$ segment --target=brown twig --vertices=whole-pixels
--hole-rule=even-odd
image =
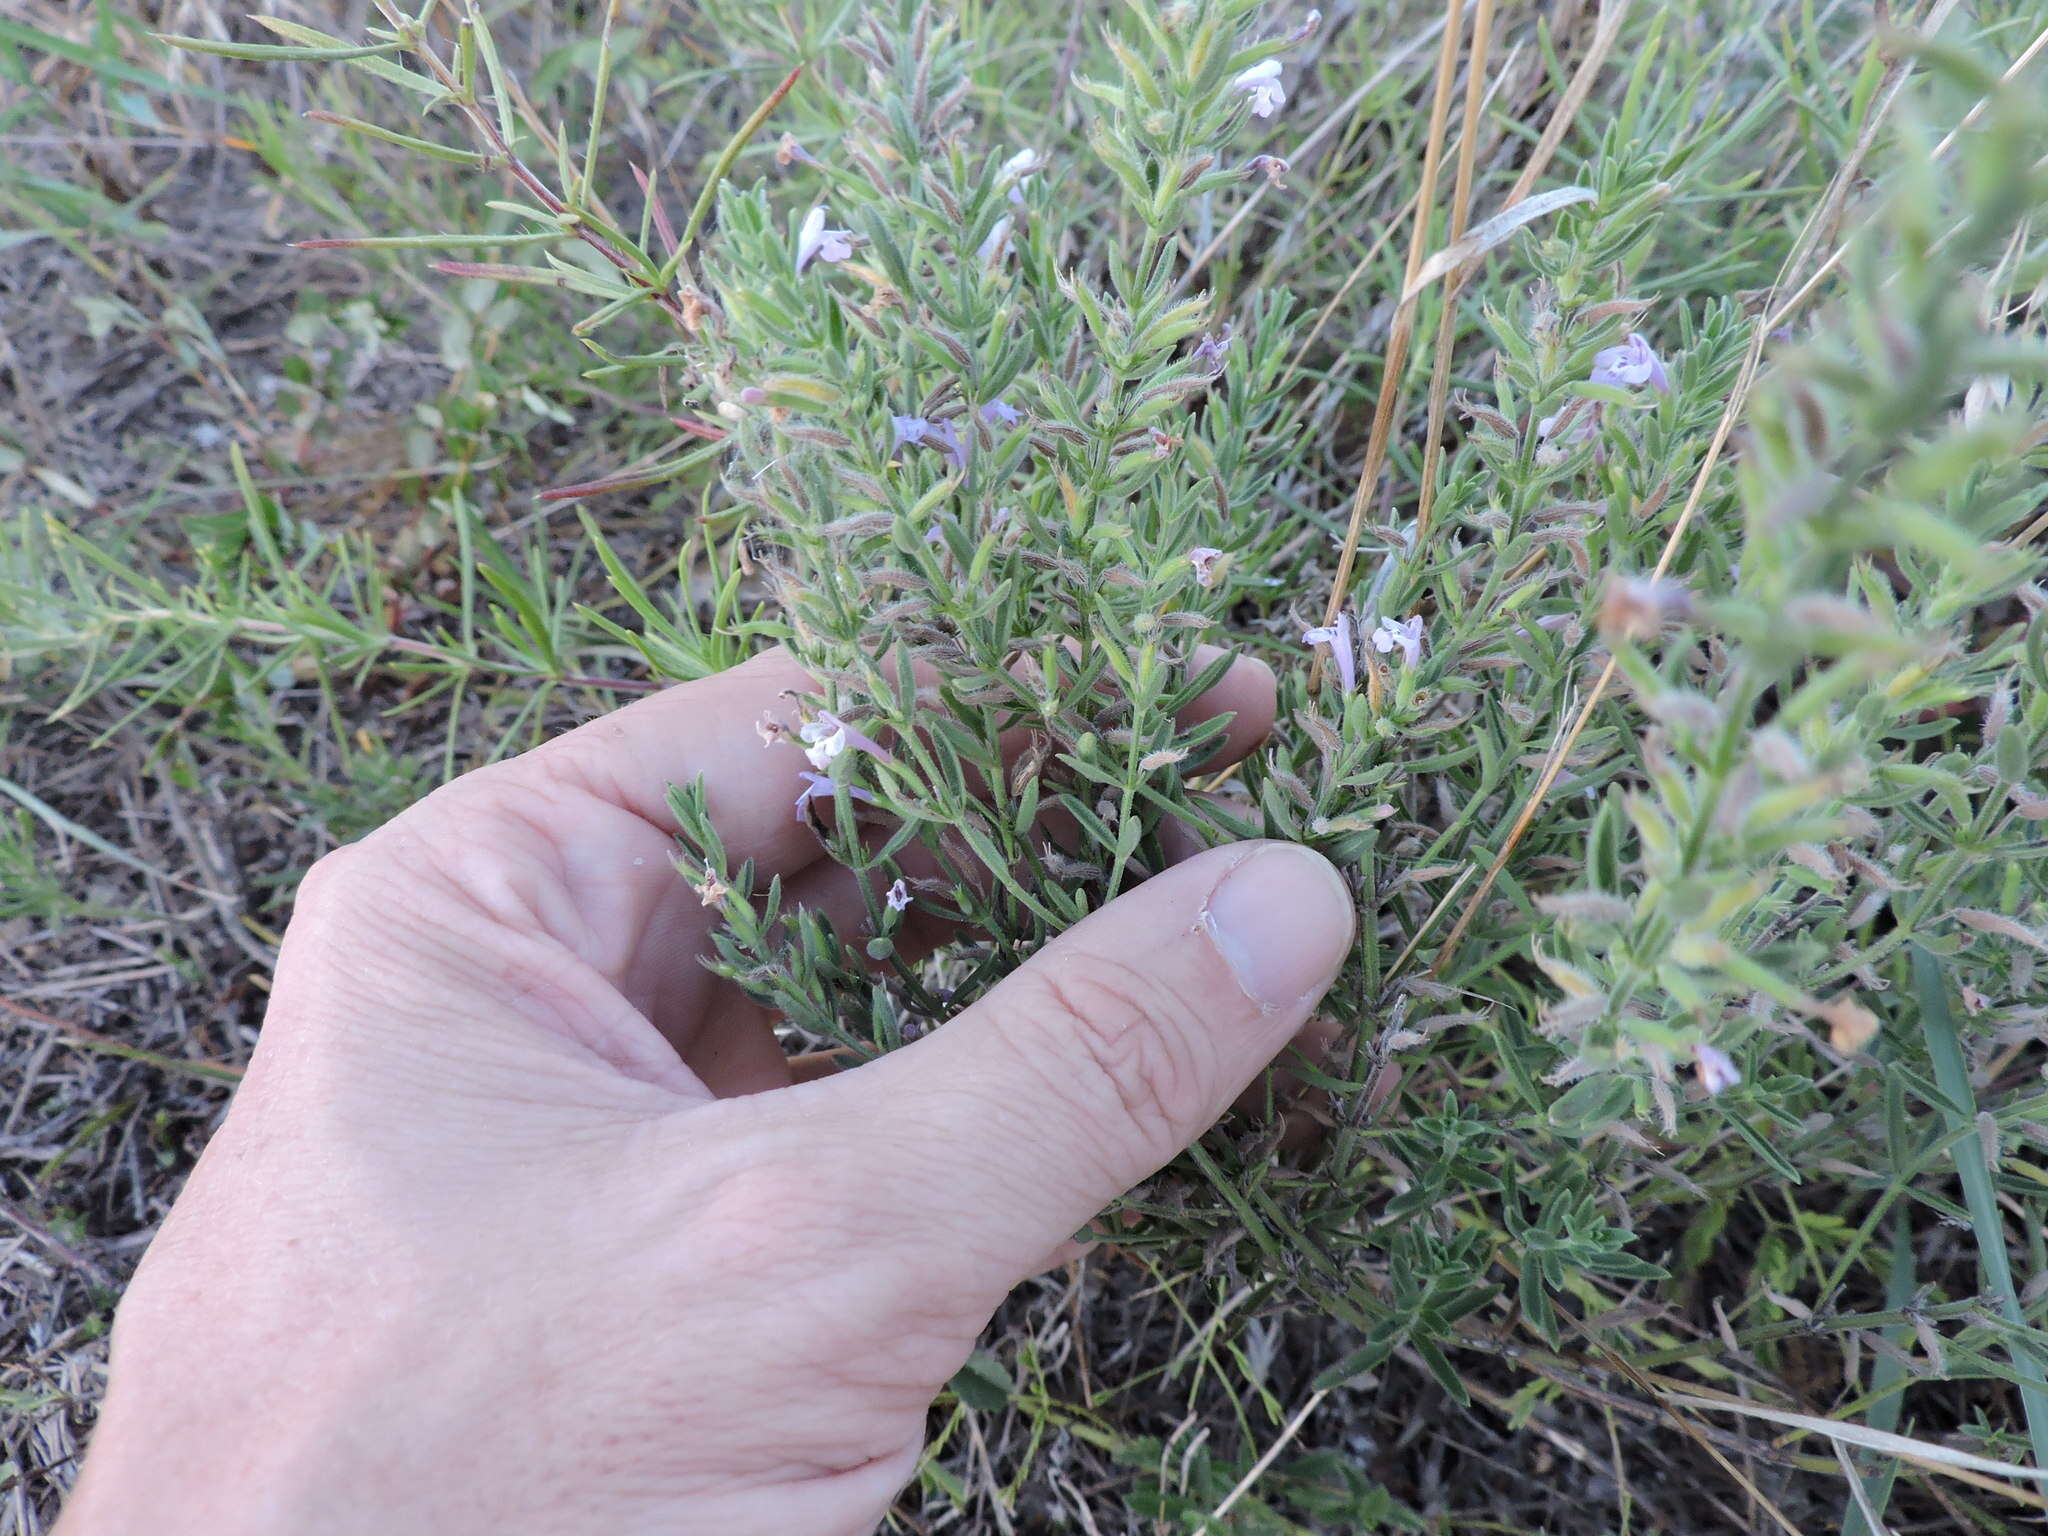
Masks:
[[[1467,274],[1462,267],[1445,277],[1430,385],[1418,503],[1411,548],[1418,561],[1425,549],[1434,505],[1437,473],[1442,453],[1440,440],[1448,401],[1451,357],[1456,330],[1457,303]],[[1446,245],[1455,245],[1466,233],[1476,161],[1480,112],[1485,94],[1483,87],[1494,7],[1493,0],[1480,0],[1475,10],[1458,159]]]
[[[1398,407],[1413,325],[1413,302],[1406,299],[1395,308],[1367,449],[1352,504],[1347,530],[1323,624],[1334,625],[1343,607],[1366,516],[1385,459]],[[1463,32],[1462,0],[1447,0],[1420,185],[1416,196],[1410,244],[1402,284],[1404,295],[1410,289],[1421,266],[1427,246],[1458,55]],[[1308,678],[1311,694],[1319,689],[1327,645],[1318,645]]]
[[[0,1009],[30,1025],[47,1030],[74,1044],[93,1051],[137,1061],[164,1071],[194,1076],[210,1082],[232,1084],[239,1083],[245,1070],[229,1063],[205,1059],[190,1060],[173,1057],[130,1045],[88,1027],[55,1017],[0,995]]]

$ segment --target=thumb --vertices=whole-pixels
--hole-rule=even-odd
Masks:
[[[1307,848],[1265,841],[1215,849],[1175,866],[1113,902],[1057,939],[975,1005],[924,1040],[835,1080],[865,1123],[895,1126],[891,1199],[904,1204],[910,1231],[943,1230],[961,1252],[986,1258],[990,1288],[1006,1291],[1119,1194],[1167,1163],[1205,1130],[1290,1041],[1333,979],[1350,945],[1354,924],[1352,896],[1331,864]]]

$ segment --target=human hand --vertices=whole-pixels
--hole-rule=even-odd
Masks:
[[[303,886],[248,1079],[129,1288],[114,1329],[111,1391],[63,1535],[353,1531],[860,1532],[872,1527],[917,1463],[928,1406],[1011,1285],[1046,1265],[1103,1205],[1166,1162],[1209,1125],[1300,1028],[1349,947],[1353,904],[1330,865],[1291,844],[1247,843],[1190,857],[1094,914],[945,1026],[907,1049],[833,1078],[794,1084],[767,1016],[698,963],[715,917],[676,872],[665,785],[701,775],[728,849],[855,932],[865,898],[791,813],[796,762],[764,761],[753,723],[807,676],[781,651],[603,717],[521,758],[469,774],[314,869]],[[1240,757],[1271,725],[1274,685],[1263,665],[1241,659],[1190,714],[1236,713],[1223,751]]]

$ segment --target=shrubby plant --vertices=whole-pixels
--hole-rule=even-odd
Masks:
[[[1290,477],[1304,320],[1272,274],[1227,306],[1204,289],[1191,231],[1290,170],[1248,135],[1287,107],[1289,68],[1318,21],[1236,0],[1130,0],[1084,57],[1085,144],[999,139],[970,112],[969,56],[943,9],[881,0],[834,39],[859,84],[826,102],[774,92],[698,187],[606,185],[607,30],[587,126],[550,130],[506,79],[484,15],[431,2],[354,42],[272,18],[280,44],[186,47],[365,68],[419,102],[425,125],[342,124],[508,184],[495,229],[335,242],[451,250],[444,273],[581,295],[591,378],[659,403],[685,435],[668,457],[565,492],[701,487],[689,548],[717,597],[666,606],[590,536],[640,626],[597,621],[660,675],[695,675],[779,639],[820,682],[764,726],[764,763],[838,861],[869,876],[866,920],[840,931],[725,855],[699,789],[676,786],[682,872],[727,919],[715,966],[782,1013],[795,1042],[869,1055],[936,1026],[1058,932],[1192,845],[1253,835],[1300,839],[1334,858],[1358,894],[1362,939],[1327,1007],[1327,1054],[1290,1064],[1308,1095],[1229,1123],[1133,1200],[1127,1250],[1341,1318],[1356,1346],[1323,1374],[1332,1389],[1409,1352],[1462,1401],[1461,1350],[1540,1359],[1524,1409],[1587,1363],[1585,1318],[1668,1287],[1713,1246],[1746,1184],[1835,1168],[1859,1197],[1808,1256],[1821,1281],[1796,1300],[1788,1254],[1759,1253],[1752,1292],[1714,1341],[1640,1336],[1633,1373],[1834,1334],[1899,1366],[1873,1385],[1869,1419],[1890,1428],[1909,1377],[2006,1382],[2013,1411],[1974,1430],[1985,1452],[2048,1461],[2040,1295],[2042,951],[2048,948],[2048,627],[2041,621],[2044,113],[1964,52],[1931,46],[1872,69],[1863,103],[1910,65],[1985,108],[1941,143],[1902,106],[1869,207],[1824,198],[1774,289],[1677,303],[1662,243],[1714,195],[1750,117],[1700,84],[1631,89],[1569,187],[1483,234],[1402,301],[1424,310],[1489,260],[1507,275],[1466,302],[1478,327],[1426,528],[1412,514],[1413,461],[1397,448],[1391,489],[1364,488],[1357,577],[1328,609],[1338,552]],[[1226,665],[1205,644],[1252,646],[1282,674],[1275,738],[1228,775],[1207,763],[1226,724],[1175,719]],[[513,668],[563,675],[563,606],[541,577],[485,552],[486,575],[524,637]],[[1916,1278],[1907,1210],[1971,1225],[1983,1270],[1964,1287]],[[264,624],[375,650],[353,597],[321,609],[314,595]],[[927,961],[898,952],[904,924],[922,914],[962,934]],[[741,148],[780,139],[773,174],[740,176]],[[1810,314],[1800,284],[1839,260],[1829,305]],[[1105,190],[1114,218],[1075,219],[1081,184]]]

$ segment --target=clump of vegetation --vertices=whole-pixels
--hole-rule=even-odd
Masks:
[[[437,0],[345,37],[266,17],[271,42],[180,38],[202,54],[362,73],[377,106],[309,115],[464,188],[439,231],[399,224],[309,244],[435,257],[470,318],[523,302],[584,358],[559,389],[628,400],[678,437],[619,436],[619,461],[544,492],[585,506],[558,543],[488,513],[482,460],[513,388],[452,390],[433,427],[469,449],[458,473],[416,481],[454,580],[418,583],[372,537],[297,523],[238,456],[239,510],[199,525],[187,567],[151,573],[41,520],[17,530],[14,646],[75,702],[117,685],[146,713],[303,680],[332,691],[397,668],[443,713],[451,768],[477,691],[495,741],[521,740],[541,706],[504,707],[492,679],[584,691],[705,675],[777,641],[809,665],[820,691],[768,725],[765,763],[838,861],[869,875],[865,923],[839,931],[725,857],[700,794],[677,785],[681,869],[727,917],[714,965],[781,1013],[793,1045],[869,1056],[926,1031],[1181,848],[1255,835],[1304,841],[1334,859],[1358,897],[1360,944],[1326,1005],[1327,1054],[1288,1064],[1307,1096],[1227,1121],[1104,1227],[1184,1317],[1172,1348],[1112,1389],[1051,1347],[1030,1301],[956,1386],[912,1505],[1012,1508],[1053,1443],[1116,1462],[1119,1507],[1170,1529],[1422,1529],[1447,1508],[1408,1468],[1371,1474],[1307,1410],[1368,1422],[1384,1390],[1581,1428],[1619,1412],[1718,1464],[1731,1501],[1874,1532],[1906,1501],[2000,1529],[2048,1466],[2047,1139],[2048,625],[2042,575],[2048,113],[2021,68],[2045,18],[2013,5],[1961,28],[1864,34],[1819,22],[1781,53],[1756,15],[1702,37],[1700,14],[1604,12],[1573,72],[1536,21],[1450,6],[1431,48],[1337,54],[1340,23],[1242,0],[1138,0],[1070,29],[1063,9],[706,5],[699,34],[749,88],[691,162],[654,172],[617,143],[670,105],[617,5],[531,90],[484,12]],[[1227,722],[1175,719],[1228,662],[1204,645],[1253,649],[1281,675],[1279,727],[1235,772],[1205,766]],[[1143,1351],[1140,1310],[1109,1276],[1091,1349]],[[623,557],[607,509],[631,504],[669,520],[652,561]],[[893,941],[912,908],[958,923],[965,938],[915,963]],[[1789,1428],[1816,1440],[1738,1471],[1722,1448]],[[1684,1526],[1621,1479],[1621,1521]],[[369,761],[400,803],[427,775]],[[981,1424],[1009,1426],[998,1487]]]

